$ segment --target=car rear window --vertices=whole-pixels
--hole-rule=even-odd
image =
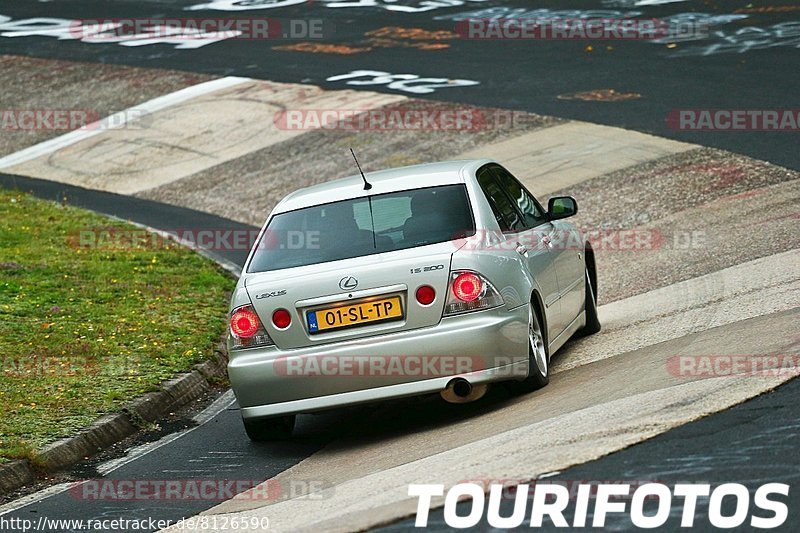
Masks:
[[[394,192],[315,206],[274,215],[260,239],[247,270],[251,273],[283,269],[351,258],[443,242],[475,234],[475,226],[465,186],[458,184]]]

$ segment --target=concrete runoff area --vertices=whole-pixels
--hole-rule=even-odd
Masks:
[[[78,117],[85,119],[99,119],[130,108],[137,108],[144,102],[213,80],[215,76],[191,72],[141,67],[126,67],[114,64],[92,63],[0,54],[0,69],[3,73],[3,90],[0,94],[0,109],[23,111],[73,110],[81,112]],[[44,120],[43,126],[14,128],[12,121],[0,136],[0,158],[41,143],[52,138],[62,136],[65,132],[61,124],[53,128],[45,125],[57,123]],[[67,124],[68,128],[80,126],[84,120],[80,120],[77,124]]]
[[[6,172],[62,182],[112,192],[131,194],[171,182],[277,142],[303,134],[303,130],[279,129],[274,125],[275,116],[288,105],[301,105],[313,109],[359,108],[366,110],[403,99],[398,96],[352,91],[329,92],[314,87],[232,78],[235,83],[179,101],[136,119],[121,127],[94,131],[92,136],[53,150],[42,150],[38,157],[16,164],[1,164]]]
[[[604,174],[696,148],[696,145],[674,141],[624,129],[576,121],[571,121],[548,129],[517,136],[511,139],[477,148],[461,154],[455,158],[462,159],[489,157],[501,161],[525,186],[538,195],[550,194]]]

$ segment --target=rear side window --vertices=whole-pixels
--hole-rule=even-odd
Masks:
[[[360,198],[316,206],[279,214],[272,218],[257,245],[247,271],[251,273],[283,269],[351,258],[443,242],[475,234],[475,226],[465,185],[457,184],[404,191]]]
[[[502,187],[516,204],[518,209],[523,215],[525,224],[529,229],[547,221],[547,217],[539,204],[527,190],[521,185],[517,179],[502,167],[496,166],[491,168]]]
[[[492,209],[501,231],[521,231],[525,229],[525,224],[520,218],[515,206],[511,201],[506,193],[502,190],[494,176],[487,167],[479,171],[477,178],[480,185]]]

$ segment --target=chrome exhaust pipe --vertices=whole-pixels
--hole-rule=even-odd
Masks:
[[[452,379],[448,384],[446,388],[440,392],[443,399],[450,403],[466,403],[478,400],[485,395],[488,388],[488,384],[480,384],[474,385],[464,378],[460,377]]]

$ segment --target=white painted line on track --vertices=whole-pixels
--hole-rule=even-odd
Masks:
[[[133,448],[128,451],[125,456],[117,459],[111,460],[102,464],[97,467],[98,472],[105,475],[150,453],[155,450],[180,438],[200,427],[211,420],[223,411],[227,409],[235,400],[232,390],[228,390],[221,396],[192,419],[197,425],[182,431],[168,435],[154,442],[141,445]]]
[[[137,119],[155,112],[199,96],[222,89],[252,81],[250,78],[231,76],[197,84],[150,100],[114,114],[73,131],[8,155],[0,159],[0,168],[8,168],[56,151],[87,139],[111,129],[117,129],[126,124],[129,118]]]
[[[8,503],[0,506],[0,516],[4,515],[26,506],[37,502],[57,494],[64,492],[74,485],[72,481],[51,486]]]

